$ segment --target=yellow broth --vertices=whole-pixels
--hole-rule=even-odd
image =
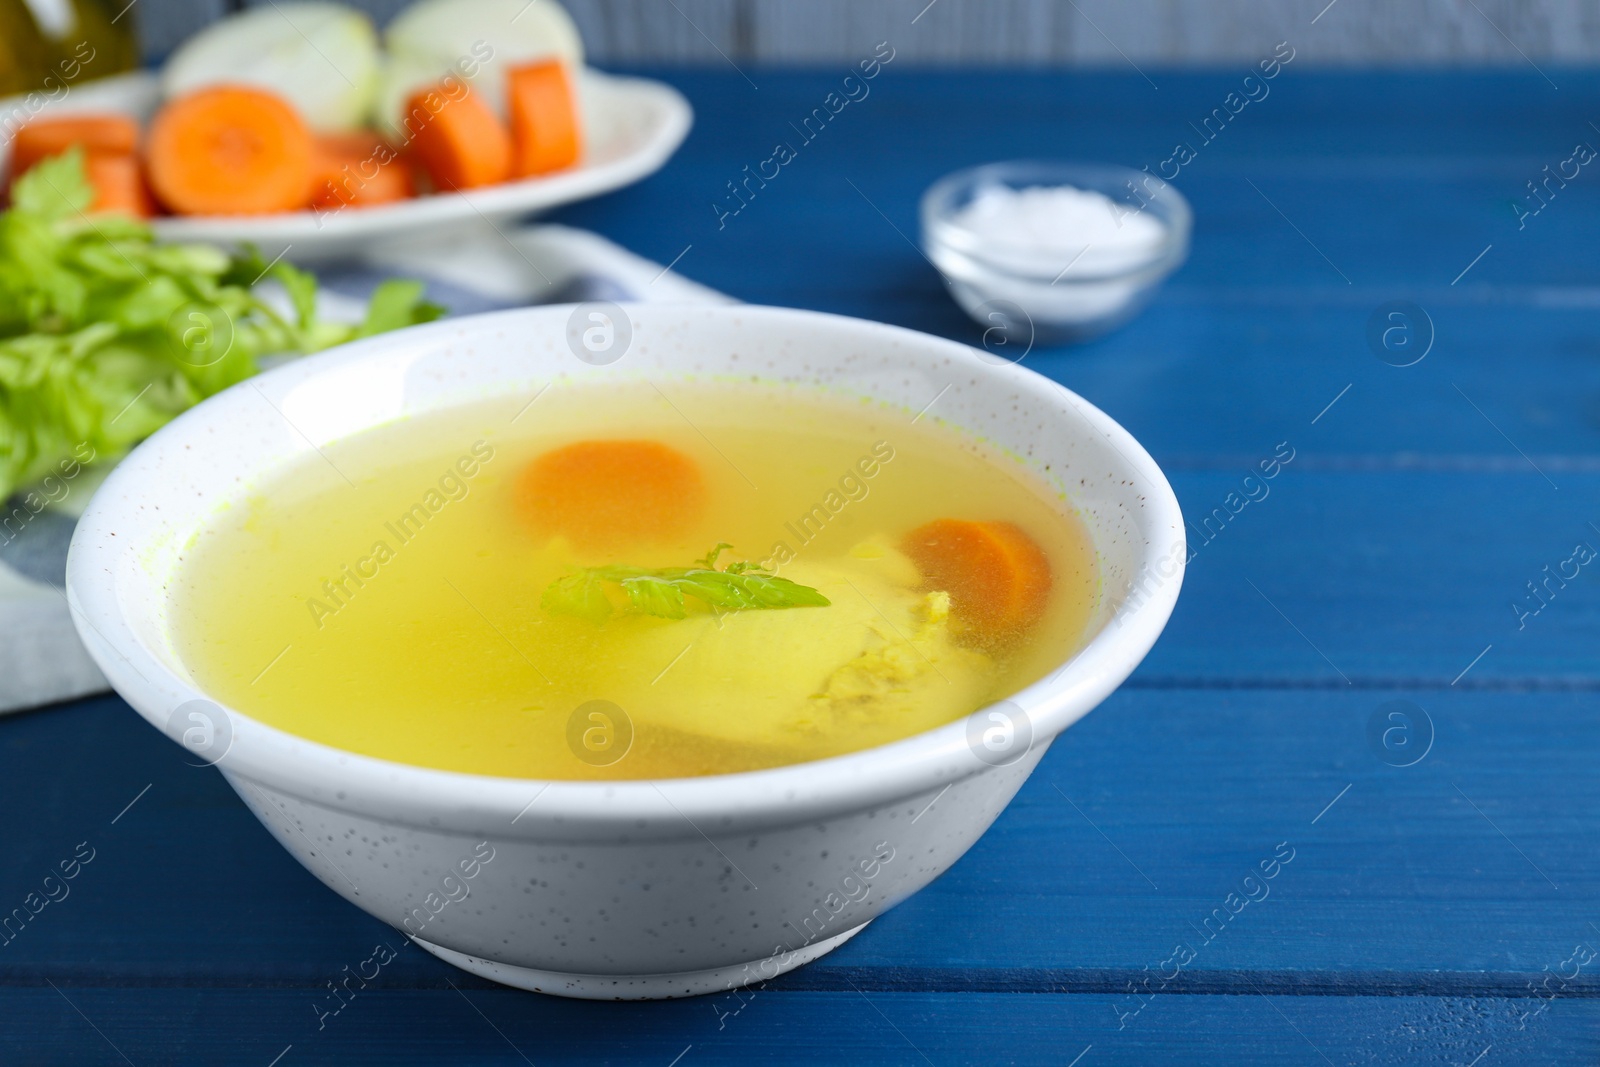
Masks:
[[[289,732],[341,749],[410,764],[488,775],[557,779],[680,777],[749,770],[832,756],[892,741],[953,721],[1042,677],[1076,650],[1100,592],[1090,536],[1068,505],[1006,456],[935,420],[899,408],[790,386],[683,383],[599,389],[557,384],[533,402],[515,396],[383,426],[332,444],[213,518],[190,547],[175,596],[175,641],[197,684],[218,701]],[[657,441],[689,457],[704,476],[704,508],[688,529],[658,543],[598,548],[537,531],[517,487],[530,461],[559,447],[594,437]],[[1042,614],[1017,641],[989,647],[962,636],[944,592],[930,587],[899,547],[908,532],[941,517],[1014,523],[1042,549],[1052,576]],[[721,542],[732,543],[717,565],[743,559],[822,592],[829,606],[715,611],[690,598],[683,619],[663,618],[620,607],[602,623],[545,609],[541,597],[553,581],[583,566],[685,567]]]

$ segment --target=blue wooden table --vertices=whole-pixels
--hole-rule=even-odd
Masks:
[[[1193,256],[1148,311],[1121,333],[1081,349],[1033,351],[1027,364],[1073,387],[1130,428],[1170,475],[1198,550],[1170,628],[1127,686],[1063,736],[995,827],[946,875],[831,956],[754,992],[679,1002],[605,1006],[502,990],[435,961],[322,887],[273,842],[214,771],[196,769],[117,699],[97,699],[0,720],[0,912],[21,905],[60,861],[91,853],[75,880],[0,951],[0,1061],[8,1064],[619,1063],[1077,1064],[1593,1064],[1600,1056],[1600,661],[1600,174],[1592,164],[1524,199],[1583,142],[1600,145],[1600,75],[1560,70],[1441,74],[1321,73],[1290,66],[1209,145],[1194,131],[1243,74],[935,74],[892,65],[721,229],[713,205],[838,84],[843,72],[669,73],[697,107],[696,131],[668,168],[645,183],[562,216],[743,299],[854,314],[977,341],[915,247],[917,195],[943,172],[981,161],[1035,154],[1158,166],[1181,140],[1199,149],[1176,181],[1196,210]],[[319,1029],[329,985],[386,942],[399,958]],[[1409,301],[1411,339],[1433,345],[1414,366],[1368,337],[1375,311]],[[1234,511],[1246,470],[1286,445],[1294,456],[1263,496]],[[1265,859],[1276,877],[1247,883]]]

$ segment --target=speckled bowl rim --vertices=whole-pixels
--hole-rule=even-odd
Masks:
[[[583,782],[492,777],[407,765],[336,749],[276,729],[230,707],[232,744],[218,765],[224,772],[332,808],[410,826],[534,839],[604,834],[644,838],[757,829],[869,810],[992,769],[969,748],[966,719],[889,744],[817,761],[741,773],[677,779]],[[446,320],[353,343],[282,366],[200,404],[139,445],[107,478],[78,523],[67,566],[67,597],[79,635],[114,687],[153,725],[168,731],[171,710],[192,699],[210,699],[141,637],[151,618],[129,609],[121,582],[157,583],[135,563],[139,526],[166,501],[171,511],[198,505],[176,499],[193,488],[172,484],[162,466],[196,461],[185,449],[235,433],[244,406],[341,373],[348,380],[366,364],[419,358],[417,353],[462,352],[475,359],[473,343],[505,338],[510,330],[541,339],[569,321],[573,306],[543,306]],[[629,305],[636,324],[661,322],[661,337],[688,336],[707,318],[766,337],[817,335],[850,339],[862,351],[889,351],[920,369],[969,365],[1000,376],[1013,395],[1061,402],[1059,425],[1139,495],[1138,544],[1132,547],[1140,580],[1159,575],[1135,596],[1109,588],[1102,596],[1120,600],[1095,635],[1056,671],[1008,698],[1028,712],[1037,748],[1096,706],[1128,676],[1154,644],[1175,605],[1187,556],[1181,511],[1167,480],[1146,451],[1110,417],[1054,382],[1017,365],[990,363],[970,346],[901,328],[817,312],[747,305],[715,306]],[[543,376],[522,374],[519,387]]]

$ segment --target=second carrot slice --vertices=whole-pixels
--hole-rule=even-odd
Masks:
[[[493,184],[506,180],[511,170],[511,142],[504,126],[484,102],[471,91],[447,95],[444,85],[414,94],[406,104],[407,125],[412,136],[411,151],[438,191],[445,192]]]
[[[512,69],[508,76],[508,100],[513,150],[512,174],[516,177],[527,177],[567,167],[578,160],[582,148],[576,98],[566,66],[560,60],[545,60]]]
[[[374,134],[345,134],[319,136],[316,142],[312,203],[317,208],[365,207],[398,201],[414,196],[415,191],[408,164],[399,158],[393,149]]]
[[[907,535],[902,546],[930,588],[949,592],[953,616],[963,624],[975,645],[1004,645],[1019,636],[1043,614],[1053,580],[1049,559],[1037,543],[1017,525],[1009,522],[942,519],[925,524]]]

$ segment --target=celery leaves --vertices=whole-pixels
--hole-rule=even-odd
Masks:
[[[282,261],[267,265],[253,249],[235,258],[210,245],[157,245],[149,228],[138,220],[112,214],[88,215],[94,194],[85,174],[81,149],[75,149],[35,165],[12,186],[10,209],[0,214],[0,501],[74,460],[110,461],[195,403],[258,373],[260,356],[311,352],[362,336],[437,318],[443,310],[422,300],[420,284],[408,281],[387,281],[373,293],[366,322],[358,325],[323,322],[316,317],[316,278]],[[254,291],[264,276],[282,283],[295,314],[284,318]]]
[[[687,617],[687,597],[698,601],[716,612],[826,606],[831,602],[816,589],[782,578],[748,562],[735,562],[720,570],[715,565],[719,554],[730,545],[720,544],[692,567],[652,569],[617,565],[580,569],[551,583],[542,595],[541,604],[550,613],[578,616],[600,624],[616,611],[611,590],[620,590],[626,606],[640,613],[663,618],[680,619]]]

